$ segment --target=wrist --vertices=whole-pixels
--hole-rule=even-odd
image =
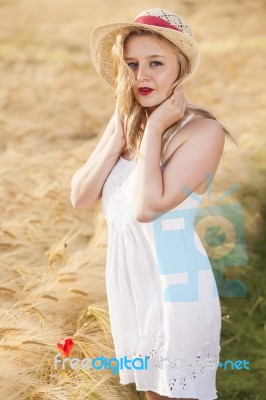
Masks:
[[[113,159],[118,158],[123,151],[124,147],[124,145],[125,144],[121,143],[121,140],[118,135],[112,134],[107,143],[106,147],[105,147],[108,157]]]

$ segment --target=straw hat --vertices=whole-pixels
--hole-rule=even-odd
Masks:
[[[196,71],[199,65],[200,59],[200,55],[198,46],[192,35],[191,29],[182,18],[171,12],[164,9],[157,8],[143,11],[135,18],[133,22],[127,23],[113,23],[96,27],[91,34],[90,47],[92,61],[98,73],[113,87],[113,67],[111,57],[111,50],[117,35],[124,27],[142,27],[158,33],[176,45],[187,57],[189,61],[189,72],[182,80],[182,84],[190,78]]]

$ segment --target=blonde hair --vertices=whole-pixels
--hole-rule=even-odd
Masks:
[[[116,41],[112,48],[111,54],[113,66],[113,79],[115,90],[115,95],[119,112],[124,125],[124,130],[127,144],[127,148],[132,158],[137,159],[141,142],[148,117],[147,110],[140,105],[134,96],[132,88],[134,77],[131,69],[124,60],[124,49],[128,39],[135,35],[152,35],[155,39],[163,40],[178,57],[180,70],[177,79],[173,84],[171,88],[171,94],[187,74],[189,70],[189,63],[187,57],[171,42],[159,34],[144,28],[134,27],[128,27],[122,29],[116,37]],[[162,135],[161,158],[164,163],[164,147],[170,136],[173,131],[179,128],[183,121],[191,112],[212,119],[217,120],[211,112],[199,106],[191,104],[188,104],[183,118],[168,128]],[[229,131],[224,125],[220,123],[226,136],[236,144],[238,144]]]

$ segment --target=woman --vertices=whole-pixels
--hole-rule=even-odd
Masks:
[[[91,49],[92,60],[99,74],[115,89],[116,109],[99,143],[86,163],[74,174],[71,184],[71,202],[75,208],[86,208],[102,197],[103,212],[108,223],[108,242],[106,266],[106,284],[112,334],[117,358],[126,357],[130,359],[148,357],[148,369],[119,369],[120,384],[136,383],[136,390],[145,391],[147,399],[185,399],[212,400],[217,398],[215,382],[220,350],[221,310],[216,284],[209,260],[194,228],[195,213],[205,191],[217,168],[223,151],[225,135],[231,137],[230,133],[206,110],[188,104],[184,95],[183,85],[195,72],[199,64],[199,50],[188,26],[180,17],[166,10],[152,9],[139,14],[133,23],[117,23],[98,27],[92,32]]]

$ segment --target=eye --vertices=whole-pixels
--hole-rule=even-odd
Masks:
[[[156,66],[162,65],[162,63],[158,61],[154,61],[150,63],[153,65]]]
[[[131,62],[132,63],[128,63],[129,68],[134,69],[137,67],[137,63]]]

